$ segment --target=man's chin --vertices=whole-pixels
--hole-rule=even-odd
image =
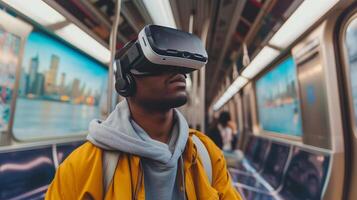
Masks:
[[[182,106],[187,103],[187,99],[188,100],[186,95],[181,95],[183,96],[178,96],[174,98],[164,98],[157,102],[156,105],[157,109],[161,110],[165,110],[175,108]]]
[[[187,102],[188,101],[187,96],[182,96],[178,97],[173,100],[172,99],[171,108],[175,108],[185,105]]]

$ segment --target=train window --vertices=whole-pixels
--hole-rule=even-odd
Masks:
[[[0,133],[8,130],[8,125],[10,118],[11,110],[11,103],[13,95],[15,82],[16,72],[17,65],[19,61],[19,54],[20,50],[21,38],[11,33],[10,33],[0,27]]]
[[[297,86],[296,65],[292,57],[288,57],[275,68],[260,78],[256,83],[256,94],[259,120],[261,128],[265,131],[294,136],[302,136],[302,126],[299,100],[297,94]]]
[[[347,55],[348,59],[347,60],[349,67],[350,85],[353,106],[354,112],[354,119],[356,126],[357,124],[357,45],[356,47],[357,41],[357,15],[347,26],[346,32],[345,35],[345,46],[347,50]]]
[[[44,33],[40,32],[32,32],[29,36],[25,48],[23,63],[21,69],[20,80],[15,112],[13,131],[14,136],[20,140],[31,140],[43,138],[70,136],[78,134],[84,134],[88,127],[89,122],[94,118],[100,118],[101,109],[101,105],[105,105],[106,82],[107,78],[107,71],[101,64],[85,55]]]

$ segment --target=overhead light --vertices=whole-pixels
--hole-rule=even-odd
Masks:
[[[274,49],[267,46],[265,46],[258,54],[242,73],[242,77],[243,76],[250,79],[254,77],[260,72],[277,57],[280,53],[279,51]]]
[[[1,0],[19,12],[32,19],[38,23],[44,26],[46,26],[60,22],[65,21],[65,17],[41,0]]]
[[[173,15],[169,0],[143,0],[144,4],[150,15],[153,20],[154,24],[170,27],[172,28],[176,28],[176,24]]]
[[[85,52],[103,63],[109,63],[110,61],[110,51],[93,38],[77,26],[73,24],[69,24],[69,25],[55,31],[55,33],[68,42]]]
[[[0,21],[4,21],[11,26],[8,27],[7,25],[5,29],[11,32],[11,30],[16,30],[16,32],[22,36],[26,36],[32,31],[33,27],[29,24],[17,18],[10,15],[4,11],[2,10],[0,10]]]
[[[308,29],[319,19],[331,9],[339,0],[305,0],[294,12],[287,20],[272,38],[269,43],[274,46],[284,49],[288,47],[291,44],[301,35]]]
[[[246,77],[239,76],[228,88],[225,92],[214,105],[213,108],[215,111],[219,109],[221,107],[230,99],[248,82],[248,79],[244,78]]]
[[[103,63],[109,63],[110,59],[110,51],[89,35],[77,26],[73,24],[68,25],[55,31],[55,33],[65,40]],[[61,22],[65,21],[67,19],[58,12],[43,1],[41,0],[1,0],[19,12],[30,18],[43,26],[47,26]]]

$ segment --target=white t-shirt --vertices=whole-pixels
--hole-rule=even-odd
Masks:
[[[223,145],[222,149],[225,151],[227,151],[232,150],[231,141],[232,143],[233,132],[231,128],[227,126],[228,127],[224,127],[219,124],[218,127],[222,139]]]

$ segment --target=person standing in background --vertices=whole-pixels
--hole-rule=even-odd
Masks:
[[[234,135],[234,124],[232,124],[231,119],[230,113],[226,111],[222,111],[224,112],[221,112],[219,117],[218,120],[218,126],[217,126],[222,139],[222,144],[223,142],[222,149],[224,151],[229,151],[233,150],[232,147],[232,142]]]
[[[222,149],[223,145],[222,138],[220,134],[220,132],[218,128],[218,119],[216,118],[214,118],[210,125],[208,129],[208,136],[216,145],[219,149]]]

